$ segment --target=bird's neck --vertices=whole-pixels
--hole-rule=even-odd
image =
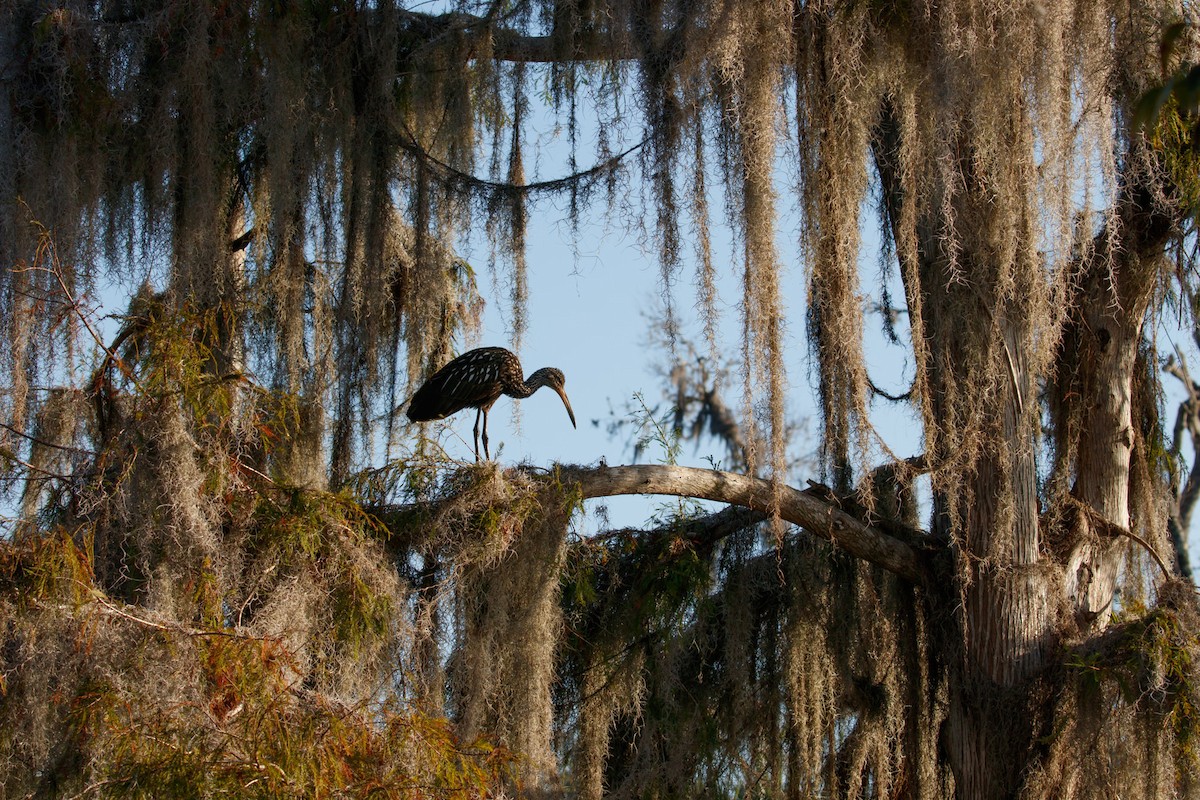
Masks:
[[[512,391],[509,393],[511,397],[521,399],[529,397],[538,389],[546,385],[542,376],[535,373],[522,382],[512,387]]]

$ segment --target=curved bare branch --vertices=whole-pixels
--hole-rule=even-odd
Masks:
[[[854,556],[868,561],[915,583],[926,583],[927,567],[917,550],[906,543],[805,492],[786,486],[776,488],[766,480],[723,471],[667,465],[627,465],[612,467],[561,467],[557,475],[564,484],[578,484],[584,499],[629,494],[660,494],[699,498],[741,506],[768,514],[772,513],[774,497],[778,497],[781,518],[831,542]]]

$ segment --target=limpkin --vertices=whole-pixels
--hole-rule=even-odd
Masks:
[[[519,358],[503,347],[483,347],[464,353],[443,366],[419,388],[410,401],[407,414],[412,421],[426,421],[442,419],[467,407],[477,408],[474,432],[475,457],[479,460],[480,415],[483,421],[482,438],[485,457],[490,460],[487,430],[487,412],[502,394],[518,399],[527,398],[544,385],[551,388],[561,397],[574,428],[576,424],[572,408],[564,390],[565,378],[560,370],[550,367],[540,368],[524,380]]]

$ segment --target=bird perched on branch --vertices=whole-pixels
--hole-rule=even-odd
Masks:
[[[474,430],[475,457],[479,460],[480,415],[483,421],[482,438],[485,457],[489,459],[487,424],[488,411],[502,394],[518,399],[527,398],[542,386],[548,386],[561,397],[572,423],[576,427],[574,414],[564,389],[565,377],[560,370],[550,367],[540,368],[525,379],[518,359],[512,352],[500,347],[483,347],[464,353],[443,366],[419,388],[410,401],[407,414],[412,421],[427,421],[441,419],[470,406],[478,410]]]

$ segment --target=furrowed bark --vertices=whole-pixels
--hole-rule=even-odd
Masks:
[[[1075,480],[1072,493],[1084,506],[1118,529],[1131,529],[1130,484],[1134,444],[1134,380],[1145,315],[1162,262],[1165,246],[1174,229],[1174,212],[1162,203],[1162,193],[1151,183],[1159,179],[1146,154],[1131,156],[1130,161],[1143,163],[1127,180],[1111,222],[1095,238],[1089,257],[1081,260],[1075,294],[1067,305],[1072,309],[1060,355],[1059,417],[1069,420],[1074,414],[1068,403],[1078,409],[1078,423],[1064,433],[1065,452],[1075,454]],[[1077,624],[1105,626],[1126,542],[1082,523],[1074,532],[1067,561],[1066,599],[1074,608]],[[1114,251],[1108,226],[1117,226],[1121,239]]]
[[[1033,722],[1018,710],[1025,702],[1022,685],[1042,670],[1055,634],[1054,571],[1041,563],[1035,460],[1037,375],[1032,375],[1026,355],[1036,334],[1023,291],[1004,291],[1001,276],[1030,286],[1042,277],[1025,252],[1012,264],[998,263],[985,237],[960,230],[955,238],[962,248],[953,264],[940,243],[940,217],[906,193],[902,154],[905,146],[897,108],[886,101],[872,137],[872,149],[910,307],[917,310],[927,366],[929,398],[927,456],[934,464],[957,462],[958,479],[949,479],[947,488],[934,487],[934,535],[951,543],[957,559],[955,585],[943,587],[943,602],[958,603],[942,657],[949,670],[951,703],[942,741],[960,799],[1009,796],[1020,783],[1020,766],[1028,761]],[[979,189],[989,176],[976,174],[969,158],[974,142],[964,134],[955,168],[964,186],[977,188],[952,195],[957,219],[989,218],[988,197]],[[970,427],[960,420],[941,428],[961,413],[952,399],[960,388],[983,384],[994,397],[984,416]],[[987,369],[985,358],[1004,365],[999,372]],[[992,349],[985,357],[978,348],[988,340]],[[958,280],[960,270],[972,280]]]

